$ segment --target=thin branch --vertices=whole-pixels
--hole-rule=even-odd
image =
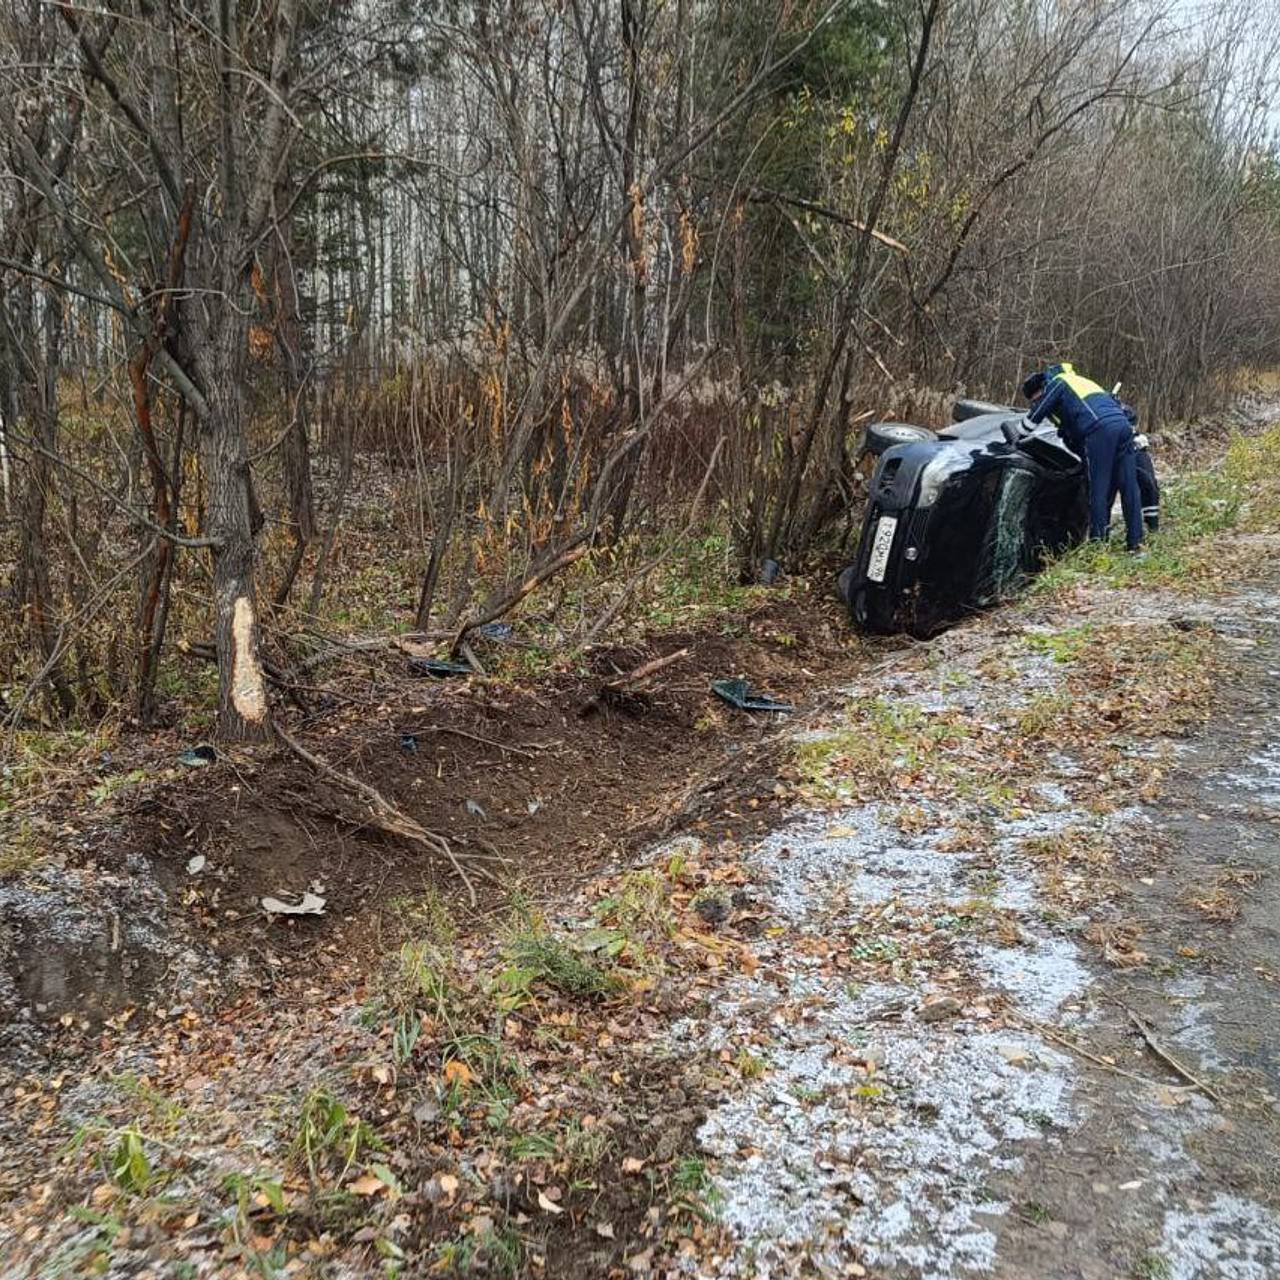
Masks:
[[[466,888],[472,907],[476,906],[478,900],[472,881],[448,842],[442,835],[426,829],[390,802],[372,786],[337,768],[320,756],[309,750],[276,723],[273,730],[280,742],[318,773],[335,782],[346,791],[357,796],[367,804],[372,825],[385,832],[408,840],[423,847],[436,856],[447,860]],[[497,883],[496,877],[482,868],[473,868],[477,873]]]
[[[747,191],[746,198],[753,203],[784,204],[865,233],[880,243],[904,255],[911,253],[908,246],[891,236],[874,228],[870,228],[863,222],[813,201],[767,188],[756,186]]]
[[[147,528],[158,536],[178,546],[190,549],[217,549],[223,545],[222,539],[213,538],[189,538],[176,534],[160,525],[141,512],[135,510],[87,471],[44,446],[38,441],[24,434],[11,433],[10,438],[19,442],[85,482],[98,493],[112,503],[132,520]]]
[[[148,146],[162,181],[175,207],[181,203],[182,187],[155,135],[143,119],[140,111],[123,92],[103,64],[98,52],[82,31],[67,0],[59,0],[57,7],[71,32],[75,37],[93,78],[98,81],[138,135]]]
[[[156,544],[154,537],[140,553],[119,570],[80,611],[60,627],[58,638],[42,668],[29,683],[7,719],[9,731],[5,750],[11,753],[14,735],[26,707],[66,652],[72,642],[97,616],[110,600],[114,588],[152,554]]]
[[[589,552],[590,530],[583,530],[573,536],[567,543],[530,572],[528,576],[514,588],[494,597],[473,616],[461,623],[450,646],[450,654],[457,654],[469,632],[478,627],[501,617],[544,582],[575,563]]]

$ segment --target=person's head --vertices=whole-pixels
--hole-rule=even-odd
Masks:
[[[1036,371],[1027,377],[1022,384],[1022,394],[1032,405],[1038,400],[1044,392],[1046,381],[1046,374],[1042,371]]]

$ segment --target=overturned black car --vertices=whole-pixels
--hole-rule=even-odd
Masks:
[[[867,429],[867,447],[881,453],[872,477],[856,562],[840,574],[839,589],[858,628],[877,633],[907,632],[922,639],[1015,592],[1042,566],[1045,557],[1083,539],[1088,529],[1087,479],[1083,462],[1069,450],[1051,425],[1030,426],[1016,409],[959,400],[953,425],[938,433],[906,424],[879,424]]]

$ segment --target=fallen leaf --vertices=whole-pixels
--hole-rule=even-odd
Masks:
[[[645,1160],[632,1156],[628,1156],[623,1159],[621,1168],[624,1174],[634,1174],[638,1173],[643,1169]]]
[[[437,1179],[438,1184],[445,1196],[451,1199],[457,1194],[460,1185],[459,1180],[456,1176],[449,1174],[440,1174]]]
[[[361,1196],[372,1196],[388,1190],[387,1185],[379,1178],[371,1174],[365,1174],[347,1184],[347,1189],[354,1194]]]
[[[634,1272],[641,1273],[650,1270],[653,1248],[652,1247],[627,1259],[627,1267]]]
[[[443,1073],[444,1079],[449,1083],[457,1083],[461,1085],[468,1085],[473,1082],[474,1076],[467,1064],[459,1059],[452,1059],[444,1065]]]
[[[539,1191],[537,1198],[537,1202],[540,1208],[547,1212],[555,1214],[559,1214],[564,1212],[563,1207],[557,1204],[553,1200],[549,1198],[545,1192]]]
[[[613,1224],[609,1222],[599,1222],[594,1225],[594,1230],[597,1235],[605,1239],[615,1239],[615,1230]]]

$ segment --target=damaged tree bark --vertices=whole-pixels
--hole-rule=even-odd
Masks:
[[[219,668],[218,736],[235,741],[267,741],[272,733],[264,672],[259,646],[258,606],[254,572],[255,540],[261,521],[254,494],[246,446],[242,376],[248,332],[246,316],[227,307],[215,332],[207,337],[197,362],[208,399],[200,421],[201,455],[206,477],[208,534],[218,542],[212,556],[216,648]]]

